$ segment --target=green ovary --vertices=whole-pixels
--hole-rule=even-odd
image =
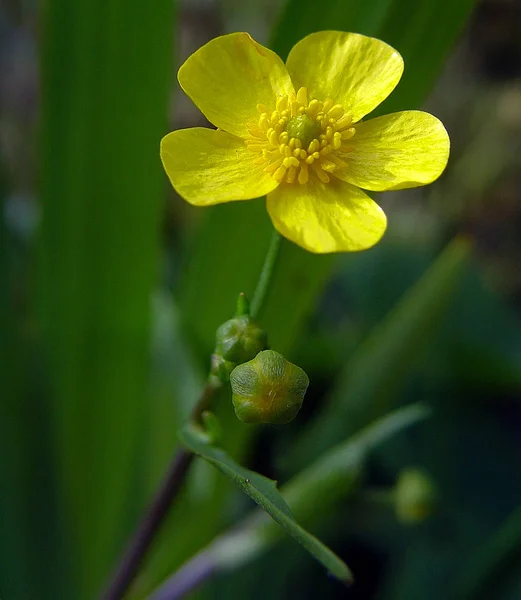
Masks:
[[[321,126],[306,114],[302,114],[291,118],[287,124],[286,129],[290,139],[295,138],[299,139],[303,148],[307,148],[313,139],[318,138],[321,131]]]

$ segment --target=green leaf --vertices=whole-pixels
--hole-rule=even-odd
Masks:
[[[329,398],[321,413],[301,435],[291,454],[298,465],[302,466],[312,458],[311,454],[323,450],[345,436],[347,432],[360,427],[388,411],[396,393],[404,383],[421,351],[441,323],[459,287],[461,276],[468,263],[471,247],[467,239],[456,238],[446,248],[419,281],[411,288],[383,321],[358,348],[339,377]]]
[[[352,576],[347,566],[330,550],[316,538],[301,527],[294,519],[287,504],[277,489],[276,482],[237,464],[222,450],[211,445],[206,437],[192,425],[188,425],[180,434],[181,442],[191,450],[199,455],[218,469],[229,478],[246,494],[261,507],[290,535],[327,568],[329,572],[341,581],[348,582],[352,581]]]
[[[173,1],[160,0],[148,11],[139,3],[122,0],[50,0],[42,5],[42,90],[40,162],[42,218],[39,251],[40,292],[37,308],[42,325],[45,356],[51,378],[53,427],[58,470],[58,495],[67,534],[68,564],[76,585],[75,598],[94,598],[130,531],[145,499],[130,491],[142,474],[135,469],[143,417],[147,404],[150,325],[150,298],[156,280],[159,257],[159,224],[165,180],[159,158],[159,140],[166,130],[172,66]]]
[[[300,521],[307,525],[312,525],[325,518],[334,510],[340,500],[353,496],[359,488],[361,470],[370,453],[406,428],[428,417],[431,411],[425,406],[418,404],[397,410],[377,421],[327,452],[284,485],[281,491]],[[230,530],[219,536],[184,565],[159,588],[152,598],[166,598],[167,590],[176,589],[178,584],[186,585],[186,581],[196,572],[200,582],[204,575],[239,569],[261,555],[281,538],[281,529],[264,513],[256,511]],[[194,451],[207,450],[208,446],[200,437],[200,432],[194,432],[196,445],[192,446]],[[240,478],[244,477],[245,470],[241,468]],[[222,464],[219,457],[217,466]],[[238,477],[232,472],[231,477]],[[194,569],[196,565],[202,569]]]

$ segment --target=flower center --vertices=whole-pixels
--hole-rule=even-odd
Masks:
[[[322,101],[314,99],[308,102],[308,93],[306,88],[300,88],[296,94],[278,97],[275,111],[264,105],[257,106],[260,116],[257,124],[247,124],[251,137],[244,141],[251,152],[259,154],[253,163],[266,166],[264,170],[280,182],[306,184],[312,172],[323,184],[330,181],[329,174],[347,167],[346,155],[354,149],[345,145],[345,141],[349,140],[355,133],[350,116],[345,114],[342,106],[329,99]]]
[[[319,137],[321,130],[320,125],[306,114],[301,114],[290,119],[286,126],[286,130],[290,138],[295,138],[301,141],[303,147],[308,147],[313,140]]]

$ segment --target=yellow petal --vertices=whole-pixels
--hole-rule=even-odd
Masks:
[[[166,172],[174,188],[186,201],[198,206],[206,206],[236,200],[244,200],[263,196],[275,188],[279,183],[264,171],[263,166],[255,165],[254,160],[259,156],[249,151],[242,140],[223,131],[204,128],[192,128],[172,132],[161,140],[161,158]]]
[[[444,126],[436,117],[422,111],[405,111],[373,119],[356,125],[356,134],[349,140],[349,144],[354,150],[345,158],[348,165],[344,170],[335,172],[334,175],[361,188],[373,191],[396,190],[429,184],[440,176],[447,164],[450,147],[450,141]]]
[[[403,72],[403,60],[398,52],[380,40],[358,34],[333,31],[323,31],[309,35],[296,44],[291,51],[286,64],[296,89],[302,86],[307,87],[310,98],[321,100],[331,98],[335,104],[341,104],[346,112],[351,115],[354,123],[370,112],[384,100],[396,86]]]
[[[277,96],[292,93],[293,88],[289,75],[283,62],[275,53],[254,41],[247,33],[233,33],[213,39],[190,56],[178,71],[178,79],[182,88],[208,119],[214,125],[230,133],[245,138],[248,134],[246,123],[250,121],[257,123],[259,118],[256,104],[265,104],[274,111]]]
[[[282,235],[307,250],[316,253],[325,253],[364,250],[379,242],[386,228],[386,216],[380,207],[361,190],[337,179],[333,179],[325,184],[312,177],[307,184],[282,184],[267,196],[267,209],[275,227]]]

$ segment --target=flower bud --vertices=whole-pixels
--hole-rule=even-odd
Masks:
[[[260,351],[265,349],[267,345],[267,336],[264,330],[248,315],[241,315],[233,318],[225,322],[217,329],[215,354],[221,357],[225,360],[237,364],[243,363],[250,360],[256,356]]]
[[[232,400],[236,415],[241,420],[248,423],[262,423],[285,424],[293,420],[301,408],[304,396],[309,384],[308,376],[301,368],[289,362],[280,354],[272,350],[266,350],[258,353],[254,359],[240,365],[233,370],[230,376],[230,381],[232,389]]]
[[[411,468],[407,468],[402,471],[398,478],[395,489],[395,509],[397,518],[402,522],[408,524],[418,523],[429,517],[432,512],[435,502],[436,492],[435,487],[431,479],[423,472],[417,469]]]

